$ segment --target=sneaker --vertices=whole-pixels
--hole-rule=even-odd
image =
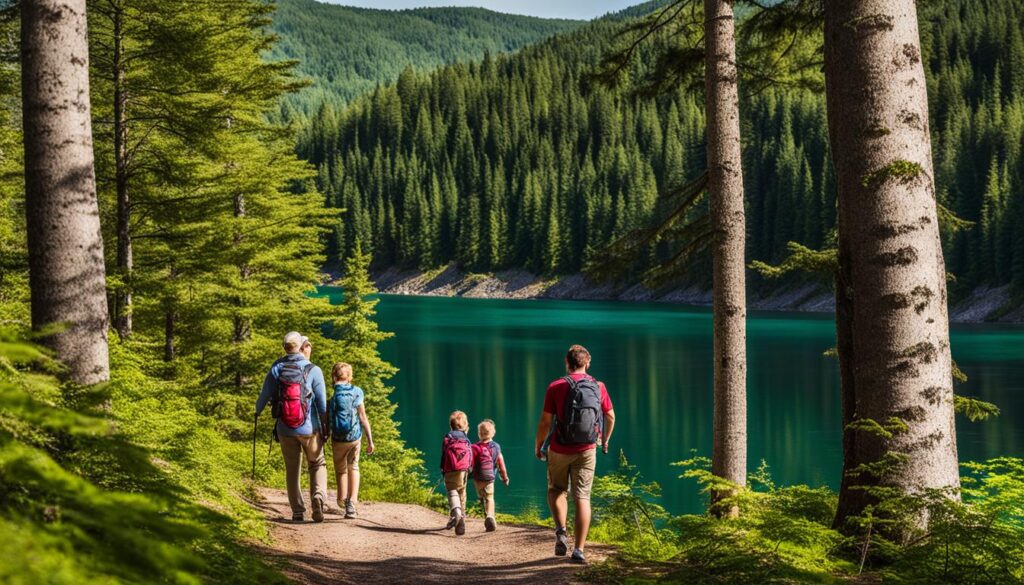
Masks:
[[[318,497],[314,497],[312,501],[312,517],[313,521],[318,523],[324,521],[324,505],[322,499]]]
[[[487,517],[485,520],[485,528],[487,532],[494,532],[496,529],[496,520],[492,517]]]
[[[574,549],[570,559],[572,562],[581,564],[586,563],[586,560],[583,551],[577,548],[578,549]]]
[[[465,534],[466,527],[465,524],[465,516],[460,513],[457,518],[455,526],[455,534],[460,536]]]
[[[350,500],[346,500],[344,507],[345,513],[344,517],[347,519],[352,519],[357,518],[358,515],[355,507]]]
[[[456,510],[452,510],[447,524],[446,526],[446,530],[450,530],[450,529],[454,528],[458,520],[458,517],[455,511]]]
[[[556,529],[556,535],[555,556],[566,556],[568,549],[568,539],[566,531],[563,527],[562,529]]]

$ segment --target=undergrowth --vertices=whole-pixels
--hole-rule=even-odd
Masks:
[[[925,493],[892,502],[890,506],[928,514],[927,530],[915,532],[913,537],[897,541],[875,534],[865,541],[865,531],[842,533],[832,528],[838,496],[827,487],[776,486],[765,463],[749,476],[747,488],[739,488],[711,475],[709,460],[698,456],[677,464],[683,468],[682,478],[696,479],[704,495],[729,489],[735,494],[716,505],[725,507],[739,506],[739,518],[719,518],[713,513],[670,516],[657,502],[661,490],[655,483],[645,483],[636,469],[621,455],[618,471],[594,481],[595,526],[590,533],[595,541],[618,545],[621,555],[590,569],[584,575],[589,581],[601,583],[693,583],[766,584],[867,582],[918,585],[942,583],[969,584],[1001,584],[1024,583],[1024,460],[1005,458],[964,465],[962,501]],[[875,510],[881,517],[885,508],[883,500]]]

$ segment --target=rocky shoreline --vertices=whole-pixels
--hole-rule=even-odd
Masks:
[[[432,271],[388,269],[373,275],[376,286],[382,293],[391,294],[437,296],[456,296],[472,298],[514,299],[606,300],[664,302],[703,306],[711,305],[710,291],[697,286],[655,291],[638,284],[627,286],[594,283],[581,273],[552,279],[538,276],[523,270],[510,270],[489,274],[464,273],[453,264]],[[1007,308],[1011,301],[1009,286],[992,288],[982,287],[950,308],[950,321],[964,323],[994,322],[1024,324],[1024,305]],[[784,286],[766,296],[752,296],[748,300],[751,310],[817,312],[834,312],[834,295],[825,286],[806,284]]]

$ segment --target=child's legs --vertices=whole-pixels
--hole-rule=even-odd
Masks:
[[[358,479],[358,469],[351,464],[353,450],[358,450],[359,442],[334,442],[332,445],[332,455],[335,468],[336,481],[338,493],[337,502],[339,506],[343,506],[346,499],[352,498],[351,491],[353,472]]]
[[[467,501],[467,488],[469,472],[462,472],[461,486],[459,489],[459,494],[462,505],[462,508],[465,512]]]
[[[450,495],[453,492],[457,493],[461,508],[465,511],[466,497],[466,484],[467,472],[461,471],[452,471],[444,474],[444,481],[446,490]],[[450,497],[450,507],[457,507],[454,502],[452,502]]]
[[[494,517],[495,512],[494,489],[494,481],[487,482],[476,480],[474,481],[478,497],[483,505],[485,513],[485,517]]]
[[[360,441],[356,441],[354,447],[350,453],[348,460],[348,495],[352,503],[358,502],[358,496],[360,484],[360,479],[359,458],[361,445]]]

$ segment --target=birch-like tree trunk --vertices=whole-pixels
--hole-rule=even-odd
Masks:
[[[746,374],[745,220],[741,159],[740,124],[738,100],[738,76],[735,46],[735,26],[732,2],[728,0],[705,0],[705,58],[707,138],[707,160],[709,176],[710,210],[715,239],[712,248],[713,259],[714,381],[714,417],[712,471],[715,475],[745,486],[747,469]]]
[[[844,470],[835,527],[849,529],[847,521],[872,501],[872,495],[857,486],[888,485],[911,494],[927,488],[948,488],[955,498],[959,485],[947,310],[946,274],[940,241],[931,150],[926,82],[921,57],[916,9],[914,0],[831,0],[825,2],[825,64],[829,133],[838,186],[839,275],[837,282],[837,329],[841,371],[844,432]],[[855,473],[859,466],[884,460],[893,461],[882,474]],[[868,430],[873,420],[893,434]]]
[[[25,177],[32,320],[35,329],[61,324],[64,328],[45,339],[68,368],[72,380],[86,385],[109,379],[107,334],[108,320],[103,245],[96,192],[90,109],[86,0],[24,0],[21,4],[21,49]]]

